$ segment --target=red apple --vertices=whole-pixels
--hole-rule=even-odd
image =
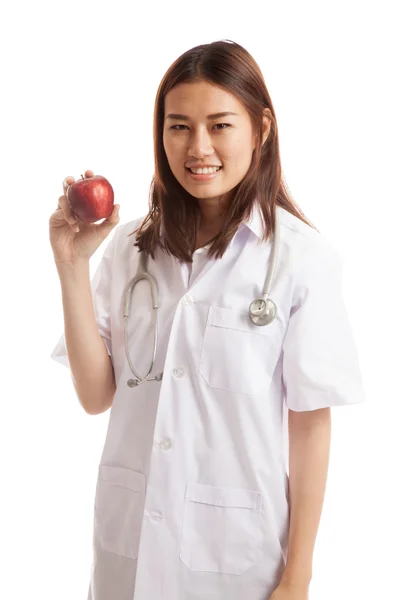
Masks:
[[[114,194],[112,186],[105,177],[98,175],[86,178],[84,178],[82,174],[81,178],[67,187],[67,199],[73,213],[84,223],[93,223],[101,219],[108,218],[112,213],[114,206]]]

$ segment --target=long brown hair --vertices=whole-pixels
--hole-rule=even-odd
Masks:
[[[291,197],[281,171],[278,130],[274,109],[260,68],[248,51],[230,39],[197,46],[185,52],[171,65],[160,83],[155,100],[153,133],[154,141],[155,171],[150,187],[149,211],[139,228],[128,235],[137,234],[135,245],[153,257],[157,245],[183,262],[191,262],[196,240],[196,233],[200,216],[200,210],[197,200],[182,187],[171,171],[163,145],[165,98],[168,92],[178,84],[204,81],[222,88],[236,97],[246,107],[257,136],[257,142],[247,174],[236,187],[223,229],[214,237],[207,255],[221,258],[240,224],[250,216],[254,204],[258,201],[263,216],[264,226],[263,240],[267,241],[275,226],[275,205],[279,205],[312,227],[316,229],[304,215]],[[262,117],[267,107],[272,117],[268,139],[262,144]],[[163,242],[160,236],[162,226]]]

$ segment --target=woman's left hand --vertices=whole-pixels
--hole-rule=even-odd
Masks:
[[[290,584],[281,582],[271,595],[268,600],[308,600],[308,586],[303,586],[294,584]]]

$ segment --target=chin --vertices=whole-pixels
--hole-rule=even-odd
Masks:
[[[222,196],[222,195],[226,195],[230,190],[218,189],[210,189],[206,190],[206,189],[201,190],[197,189],[189,189],[185,188],[187,192],[197,199],[205,199],[218,198]]]

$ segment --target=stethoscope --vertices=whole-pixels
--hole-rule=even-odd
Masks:
[[[143,251],[139,253],[139,260],[136,274],[129,284],[126,290],[123,315],[124,319],[124,332],[125,350],[128,363],[131,370],[136,379],[129,379],[126,384],[130,387],[135,387],[147,381],[161,381],[163,376],[162,372],[151,377],[150,374],[154,364],[156,355],[158,338],[158,321],[157,317],[158,303],[158,295],[157,284],[155,280],[147,271],[146,265],[147,259],[147,255]],[[154,331],[152,361],[146,377],[142,378],[135,372],[130,357],[128,346],[127,334],[129,314],[133,290],[136,284],[142,280],[147,280],[150,286],[151,292],[153,311],[153,325]],[[277,311],[276,305],[269,296],[276,269],[280,239],[280,230],[279,223],[278,212],[276,209],[276,222],[275,231],[273,237],[273,246],[271,254],[270,264],[265,281],[261,297],[254,299],[249,306],[249,317],[253,324],[257,326],[264,326],[270,324],[275,319]]]

